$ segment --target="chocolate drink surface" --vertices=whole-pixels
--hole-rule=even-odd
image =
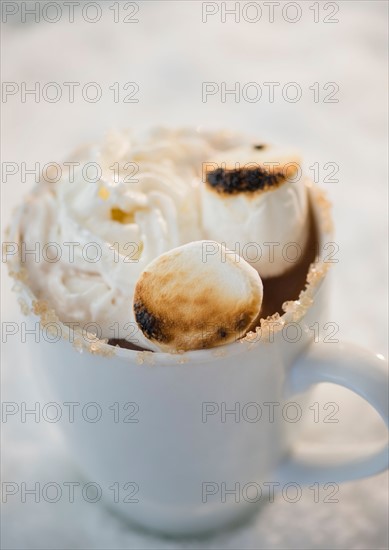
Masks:
[[[279,276],[263,279],[264,293],[260,318],[265,318],[278,312],[281,316],[283,313],[282,306],[284,302],[298,299],[300,292],[305,288],[307,274],[310,266],[315,260],[317,256],[318,246],[318,234],[315,220],[312,212],[310,209],[309,220],[309,235],[307,245],[298,259],[291,263],[291,268],[285,273]]]

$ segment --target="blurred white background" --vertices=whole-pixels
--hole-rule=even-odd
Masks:
[[[339,339],[353,341],[376,352],[387,355],[387,21],[387,1],[331,1],[324,11],[324,3],[296,2],[302,17],[293,24],[297,8],[289,7],[282,17],[285,1],[274,7],[274,22],[269,22],[269,9],[263,2],[239,3],[240,21],[232,14],[222,23],[222,2],[164,1],[138,2],[137,23],[123,23],[133,9],[124,7],[126,3],[100,2],[101,19],[94,23],[83,21],[83,1],[74,11],[74,23],[70,23],[66,7],[57,23],[34,22],[32,15],[21,21],[22,3],[30,9],[34,2],[3,2],[18,11],[2,25],[2,81],[15,84],[19,91],[2,97],[2,162],[25,162],[29,169],[36,163],[61,162],[78,144],[99,139],[110,128],[190,125],[246,131],[264,141],[288,143],[302,151],[307,166],[332,162],[339,165],[338,182],[323,182],[326,172],[322,171],[320,181],[333,203],[339,261],[332,276],[331,308],[328,320],[339,324]],[[23,503],[14,499],[3,505],[2,548],[129,548],[136,549],[165,548],[387,548],[387,473],[374,478],[341,485],[338,504],[313,503],[311,498],[292,505],[280,500],[266,507],[253,523],[206,541],[172,542],[130,530],[101,506],[84,503],[73,504]],[[55,432],[42,425],[3,424],[3,480],[40,479],[43,475],[56,479],[74,479],[75,475]],[[316,442],[323,438],[347,445],[372,444],[385,433],[373,411],[346,391],[324,386],[317,390],[342,402],[340,431],[320,427],[306,436]],[[2,379],[4,400],[33,402],[32,377],[22,344],[11,340],[3,349]],[[227,88],[252,82],[262,86],[262,98],[252,103],[241,96],[237,102],[230,94],[223,104],[220,92],[202,101],[202,82],[226,83]],[[2,180],[2,226],[10,221],[12,209],[33,184],[33,176],[28,176],[23,184],[20,173]],[[48,82],[57,82],[64,93],[56,104],[45,101],[42,93],[38,102],[30,95],[22,102],[22,81],[29,88],[39,81],[41,88]],[[3,264],[2,299],[3,321],[17,321],[21,318]],[[87,82],[96,82],[102,90],[101,100],[95,103],[84,100],[80,91]],[[280,91],[289,82],[296,82],[302,93],[300,102],[287,102]],[[137,103],[125,103],[124,83],[138,83]],[[337,104],[322,101],[333,88],[323,88],[329,81],[338,85]],[[65,82],[78,82],[73,103],[69,103]],[[273,103],[268,100],[266,82],[278,82]],[[246,4],[258,4],[263,16],[254,23],[255,11]],[[119,83],[119,102],[113,102],[113,83]],[[320,94],[318,103],[314,101],[313,84],[318,83]],[[203,21],[205,9],[218,11]],[[234,8],[236,2],[226,2],[227,9]],[[56,13],[47,11],[47,18],[54,18]],[[94,18],[93,6],[86,16]]]

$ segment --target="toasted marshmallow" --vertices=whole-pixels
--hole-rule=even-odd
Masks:
[[[168,251],[154,260],[144,269],[137,282],[134,295],[134,313],[137,324],[154,349],[173,352],[209,348],[232,342],[243,336],[252,326],[260,312],[263,295],[263,286],[259,274],[243,258],[227,249],[219,243],[211,241],[195,241]]]
[[[230,150],[223,155],[210,160],[203,165],[203,182],[201,186],[202,204],[202,221],[205,238],[217,240],[238,253],[256,269],[262,278],[276,277],[288,271],[302,255],[308,239],[308,204],[307,191],[301,176],[301,162],[298,155],[269,146],[258,145],[251,148],[247,147]]]

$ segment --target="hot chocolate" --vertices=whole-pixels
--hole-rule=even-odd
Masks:
[[[258,145],[248,138],[226,132],[208,132],[186,129],[174,130],[156,129],[142,135],[127,132],[112,134],[100,145],[85,148],[75,164],[79,165],[54,184],[41,181],[16,213],[13,230],[14,240],[30,251],[53,243],[61,253],[56,261],[37,260],[31,253],[22,262],[31,290],[38,300],[44,300],[61,321],[83,326],[95,324],[99,337],[114,345],[153,351],[175,351],[217,346],[240,338],[261,318],[282,311],[283,302],[296,299],[304,287],[309,265],[314,261],[316,253],[316,228],[309,210],[307,189],[302,179],[299,158],[294,152],[280,150],[269,145]],[[185,309],[185,318],[181,325],[178,310],[176,317],[162,307],[164,288],[159,276],[160,260],[183,247],[183,267],[191,265],[196,277],[184,277],[171,287],[164,301],[173,303],[175,289],[187,283],[187,295],[193,296],[193,304]],[[195,243],[210,241],[236,258],[241,257],[236,270],[229,269],[228,261],[213,271],[222,283],[212,286],[210,264],[196,262]],[[99,165],[101,174],[96,181],[86,178],[81,160]],[[207,317],[214,331],[201,338],[197,329]],[[164,316],[170,320],[160,335],[151,329],[152,324],[161,327]],[[144,283],[152,268],[153,287],[147,289]],[[204,282],[209,296],[196,296]],[[174,317],[177,332],[165,330]],[[256,287],[254,303],[247,289]],[[185,287],[179,296],[185,301]],[[152,319],[147,318],[151,308]]]
[[[304,249],[297,259],[290,262],[290,268],[284,273],[274,277],[270,277],[262,279],[264,290],[264,297],[261,310],[260,317],[265,318],[276,313],[283,314],[282,306],[284,302],[298,299],[300,292],[305,288],[308,271],[310,266],[317,257],[319,244],[317,228],[311,207],[308,217],[308,240]]]

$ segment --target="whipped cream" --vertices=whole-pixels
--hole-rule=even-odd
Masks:
[[[54,184],[43,181],[34,189],[16,215],[14,224],[18,229],[18,239],[27,250],[34,250],[40,243],[40,251],[48,243],[56,243],[61,251],[59,260],[50,262],[26,253],[24,265],[27,269],[29,285],[37,297],[47,301],[63,322],[79,323],[81,327],[94,322],[96,327],[89,325],[88,331],[96,333],[99,338],[115,338],[126,339],[141,346],[150,347],[135,322],[133,310],[133,298],[136,281],[144,269],[151,261],[172,248],[202,238],[202,231],[199,200],[202,164],[206,158],[244,143],[243,137],[225,132],[206,132],[183,129],[174,131],[157,129],[140,136],[129,133],[111,133],[100,146],[96,145],[83,149],[73,160],[80,162],[80,166],[62,176],[61,180]],[[87,162],[95,162],[102,168],[99,181],[87,181],[83,168]]]

